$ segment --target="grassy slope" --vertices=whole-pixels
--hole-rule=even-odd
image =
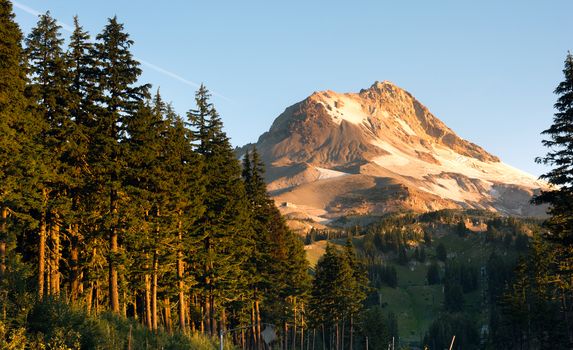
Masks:
[[[446,234],[434,239],[432,247],[425,247],[428,258],[426,264],[414,263],[408,266],[402,266],[392,261],[387,262],[395,266],[398,276],[398,288],[382,287],[380,291],[380,304],[389,312],[393,312],[397,316],[400,336],[403,342],[419,342],[423,337],[429,326],[441,311],[444,297],[442,284],[429,286],[426,281],[426,274],[430,260],[435,256],[435,248],[438,244],[443,243],[448,253],[449,258],[455,257],[459,260],[479,266],[485,266],[491,253],[495,248],[493,244],[484,244],[484,233],[471,233],[467,238],[462,238],[454,234]],[[482,302],[483,284],[481,280],[479,290],[465,295],[465,310],[470,312],[476,316],[476,322],[480,325],[486,322],[485,306]],[[307,257],[313,267],[324,252],[326,241],[318,241],[306,247]],[[342,239],[330,242],[336,244],[343,244]],[[445,265],[441,264],[443,274]]]
[[[418,264],[412,267],[406,267],[395,264],[398,275],[398,288],[394,289],[387,287],[381,288],[381,302],[389,312],[394,312],[398,318],[399,332],[403,342],[419,342],[430,325],[440,312],[443,304],[443,289],[441,284],[429,286],[426,281],[426,273],[429,263],[425,264]],[[434,240],[433,247],[427,248],[428,262],[435,254],[435,248],[439,243],[443,243],[447,250],[449,259],[455,255],[456,259],[480,266],[485,266],[488,258],[494,247],[483,242],[483,233],[473,233],[465,239],[453,234],[443,236]],[[476,315],[476,321],[481,325],[486,320],[485,308],[482,302],[482,296],[484,284],[480,280],[480,287],[477,291],[464,295],[466,312]],[[441,264],[443,276],[443,264]]]

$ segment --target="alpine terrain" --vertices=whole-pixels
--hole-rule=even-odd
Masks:
[[[256,146],[267,166],[266,178],[269,190],[283,213],[291,220],[313,224],[325,223],[341,217],[356,216],[376,216],[395,211],[431,211],[448,208],[491,210],[514,216],[543,216],[546,208],[529,205],[532,195],[545,185],[533,176],[508,165],[479,146],[461,138],[436,117],[421,103],[409,93],[390,82],[376,82],[369,88],[356,93],[316,92],[304,100],[289,107],[275,120],[269,131],[260,136]],[[247,145],[238,150],[239,156],[254,145]]]

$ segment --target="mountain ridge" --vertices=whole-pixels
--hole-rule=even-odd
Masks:
[[[410,93],[388,81],[377,82],[357,93],[338,93],[330,90],[315,92],[303,100],[288,107],[275,120],[268,131],[262,134],[256,143],[238,149],[239,155],[251,146],[256,146],[267,166],[268,187],[284,214],[306,214],[315,221],[319,218],[326,221],[342,216],[355,215],[377,215],[400,210],[425,211],[443,209],[484,209],[517,216],[543,216],[545,208],[530,206],[528,199],[546,185],[530,175],[506,164],[480,146],[461,138]]]

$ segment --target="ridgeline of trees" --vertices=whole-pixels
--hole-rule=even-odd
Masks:
[[[169,346],[163,334],[178,334],[185,340],[193,333],[216,337],[219,332],[239,328],[226,337],[242,348],[263,349],[262,324],[274,324],[282,336],[282,348],[302,347],[309,321],[328,330],[342,326],[339,341],[352,343],[353,321],[360,312],[368,280],[349,245],[342,258],[336,288],[325,289],[317,300],[315,294],[331,266],[321,268],[311,293],[311,278],[301,239],[289,230],[266,190],[263,164],[255,148],[245,155],[242,166],[237,159],[207,89],[202,85],[194,95],[195,107],[181,118],[158,92],[150,94],[150,85],[138,83],[142,71],[130,51],[133,41],[114,16],[93,41],[75,17],[75,28],[66,48],[57,21],[46,12],[24,41],[15,21],[10,1],[0,0],[0,273],[0,341],[20,346],[62,346],[74,348]],[[318,304],[331,297],[334,305]],[[319,264],[327,264],[332,251]]]

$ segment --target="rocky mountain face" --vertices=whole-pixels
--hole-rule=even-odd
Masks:
[[[269,131],[260,136],[256,146],[267,166],[268,187],[280,209],[288,216],[309,221],[324,222],[344,216],[365,215],[379,215],[400,210],[427,211],[448,208],[469,208],[491,210],[514,216],[543,216],[545,208],[528,205],[530,197],[544,185],[534,177],[508,165],[479,146],[459,137],[408,92],[389,82],[375,82],[370,88],[355,93],[317,92],[306,99],[287,108],[274,122]],[[239,150],[239,155],[252,146],[247,145]]]

